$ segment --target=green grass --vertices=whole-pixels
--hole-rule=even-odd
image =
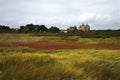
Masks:
[[[120,38],[78,38],[80,39],[76,42],[82,43],[95,44],[102,43],[102,44],[106,43],[119,44],[120,44]]]
[[[0,34],[0,45],[5,46],[10,45],[23,44],[37,41],[41,40],[41,37],[37,37],[29,36],[32,34],[13,34],[3,33],[5,34]]]
[[[0,50],[0,80],[120,80],[120,50],[111,50],[97,49],[99,50],[94,49],[90,49],[72,50],[49,50],[37,51],[33,49],[26,47],[10,48],[1,47]],[[0,46],[5,46],[18,44],[22,44],[34,42],[39,41],[64,41],[68,42],[69,41],[81,43],[92,44],[101,44],[99,43],[105,44],[109,43],[116,44],[120,44],[120,38],[81,38],[78,36],[67,36],[63,37],[59,36],[50,36],[48,35],[44,36],[40,35],[36,36],[32,36],[35,35],[31,33],[23,34],[8,34],[4,33],[6,34],[0,34]]]
[[[106,43],[119,44],[120,44],[120,38],[119,37],[113,38],[81,38],[78,36],[68,36],[64,37],[63,35],[63,37],[57,36],[33,36],[33,33],[29,33],[25,34],[21,33],[23,34],[11,34],[3,33],[5,34],[0,34],[0,46],[6,46],[11,45],[22,44],[34,42],[39,41],[67,41],[68,43],[68,41],[72,42],[70,41],[74,42],[83,43],[91,44],[95,44],[104,43],[102,44]]]
[[[33,36],[33,33],[28,33],[24,34],[26,33],[17,34],[13,34],[9,33],[11,34],[6,33],[2,33],[1,35],[0,33],[0,46],[10,46],[18,44],[24,44],[33,42],[42,41],[61,41],[61,37],[49,36]]]
[[[21,49],[21,48],[14,49],[14,50],[9,48],[9,49],[6,48],[6,50],[2,49],[0,51],[0,80],[120,80],[120,53],[119,55],[120,50],[97,50],[93,49],[79,50],[57,50],[39,51],[35,51],[29,48],[25,48]],[[7,49],[8,51],[6,52]]]

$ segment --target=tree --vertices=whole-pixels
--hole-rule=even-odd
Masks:
[[[23,26],[20,27],[20,32],[29,32],[29,27]]]
[[[31,24],[27,24],[26,27],[28,27],[29,31],[30,32],[34,32],[35,30],[35,25]]]
[[[11,30],[9,26],[0,25],[0,32],[7,32]]]
[[[47,32],[48,30],[46,26],[44,25],[36,25],[37,29],[37,32]]]
[[[48,30],[46,26],[44,25],[38,25],[28,24],[25,26],[21,26],[20,28],[20,32],[27,32],[25,31],[30,32],[47,32]]]
[[[19,31],[22,32],[24,28],[24,26],[20,26],[20,27]]]
[[[24,27],[22,31],[23,32],[29,32],[29,28],[28,27]]]
[[[11,28],[11,32],[13,33],[17,33],[18,31],[18,29],[16,28]]]
[[[60,32],[60,29],[57,27],[53,27],[53,25],[50,29],[49,27],[49,32],[55,33]]]

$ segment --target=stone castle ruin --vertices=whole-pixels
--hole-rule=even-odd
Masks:
[[[74,27],[69,27],[67,30],[67,32],[73,32],[78,30],[76,26],[72,26]]]
[[[80,24],[79,30],[86,32],[90,31],[90,26],[88,24],[84,25],[86,24],[82,24],[81,26]]]
[[[87,24],[82,24],[82,26],[81,24],[77,30],[77,27],[75,26],[71,27],[67,29],[67,33],[68,32],[81,31],[86,32],[90,31],[90,26]]]

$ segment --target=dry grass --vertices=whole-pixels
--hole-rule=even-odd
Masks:
[[[0,34],[0,45],[4,45],[2,46],[6,45],[10,45],[21,44],[28,43],[36,41],[38,41],[42,38],[38,37],[33,37],[29,35],[31,34]]]
[[[30,35],[30,33],[26,34],[21,33],[23,34],[13,34],[3,33],[5,34],[0,34],[0,46],[7,46],[11,45],[22,44],[34,42],[39,41],[48,41],[53,40],[51,41],[61,40],[60,37],[48,36],[32,36],[32,32]]]
[[[13,50],[14,51],[10,51],[10,50],[6,53],[3,51],[0,52],[0,80],[120,80],[120,53],[119,55],[120,50],[96,50],[92,49],[82,50],[51,50],[47,51],[31,52],[23,52],[18,49],[18,52]]]
[[[13,34],[3,33],[5,34],[0,34],[0,46],[7,46],[11,45],[22,44],[34,42],[39,41],[51,41],[49,40],[54,41],[69,41],[81,43],[94,44],[103,43],[107,43],[120,44],[120,38],[104,38],[106,39],[101,38],[97,39],[99,38],[81,38],[78,36],[73,36],[63,37],[49,36],[33,36],[33,34],[32,33],[28,33],[24,34],[23,33],[21,34]]]
[[[0,48],[0,80],[120,80],[120,50],[100,50],[90,49],[72,50],[54,50],[40,51],[36,51],[32,49],[25,47],[21,47],[19,48]],[[94,44],[103,43],[110,43],[119,44],[120,42],[120,38],[116,38],[98,39],[88,39],[76,37],[69,37],[63,38],[59,37],[41,36],[30,36],[33,34],[0,34],[0,46],[8,45],[21,44],[34,42],[39,41],[59,40],[61,41],[63,40],[68,41],[72,41],[81,43],[89,43],[87,44],[96,43]]]

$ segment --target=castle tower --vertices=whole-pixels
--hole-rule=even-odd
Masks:
[[[86,23],[85,30],[86,32],[90,31],[90,26],[87,24]]]
[[[82,24],[81,26],[80,24],[79,30],[86,32],[90,31],[90,26],[88,24],[84,25],[86,24]]]

